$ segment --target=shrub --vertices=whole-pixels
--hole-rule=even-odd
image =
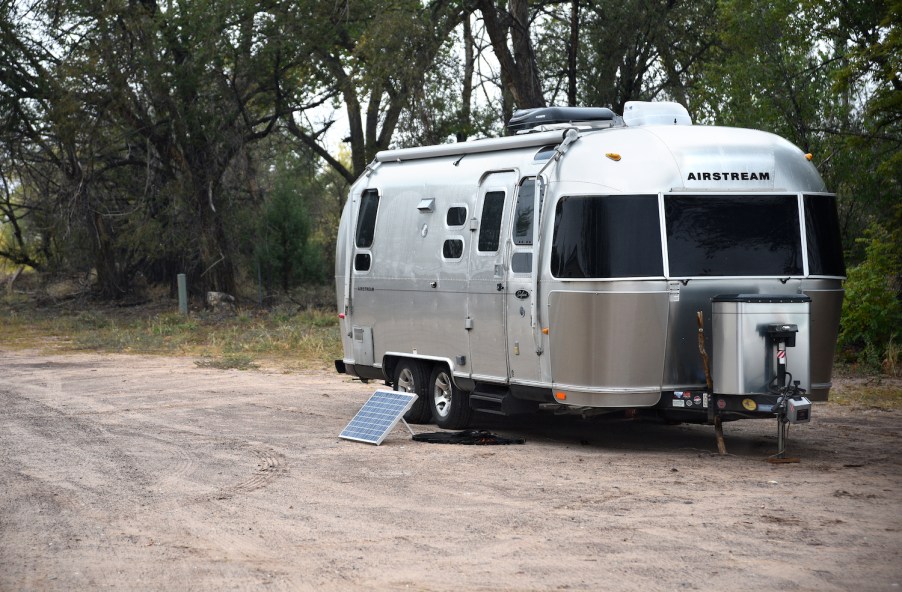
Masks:
[[[865,244],[865,259],[859,264],[850,268],[845,286],[845,297],[842,309],[842,321],[838,345],[851,353],[855,360],[874,370],[879,370],[886,356],[894,353],[893,338],[902,328],[902,302],[899,297],[901,255],[898,232],[894,235],[876,224],[868,230],[864,238],[857,239]]]

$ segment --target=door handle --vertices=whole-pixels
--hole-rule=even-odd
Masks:
[[[497,291],[499,291],[499,292],[504,290],[504,287],[502,283],[498,283],[497,286]]]

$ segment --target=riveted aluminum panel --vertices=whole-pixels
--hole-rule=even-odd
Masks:
[[[810,311],[811,384],[807,396],[811,401],[827,401],[832,384],[831,380],[833,364],[839,328],[839,323],[844,292],[839,279],[825,279],[821,280],[804,280],[803,285],[803,292],[811,298]]]
[[[596,406],[642,406],[656,403],[661,386],[667,325],[668,291],[605,292],[553,291],[549,297],[550,354],[554,387],[569,391],[581,391],[586,395],[578,398],[568,392],[568,402]]]
[[[373,335],[371,327],[362,327],[354,326],[352,329],[354,360],[356,364],[373,365],[374,361],[373,344]]]

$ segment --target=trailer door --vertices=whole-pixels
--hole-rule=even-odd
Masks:
[[[536,188],[535,177],[529,177],[521,180],[510,208],[512,212],[511,233],[507,270],[506,292],[507,340],[510,379],[512,383],[539,384],[540,370],[537,337],[537,329],[533,326],[534,300],[536,296],[533,291],[536,285],[533,281],[533,254]]]
[[[518,176],[512,170],[485,175],[480,185],[475,216],[475,248],[470,249],[469,264],[468,301],[469,351],[473,379],[506,382],[508,378],[508,366],[505,300],[507,289],[504,255],[506,241],[506,230],[509,226],[511,197]]]

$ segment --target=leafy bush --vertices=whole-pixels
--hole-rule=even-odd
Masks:
[[[902,331],[902,301],[899,297],[900,273],[902,258],[898,231],[894,234],[879,226],[874,225],[866,233],[866,237],[858,240],[865,244],[865,260],[849,269],[845,289],[839,345],[849,353],[858,362],[874,370],[879,370],[888,355],[896,358],[898,348],[893,345],[894,337]]]

